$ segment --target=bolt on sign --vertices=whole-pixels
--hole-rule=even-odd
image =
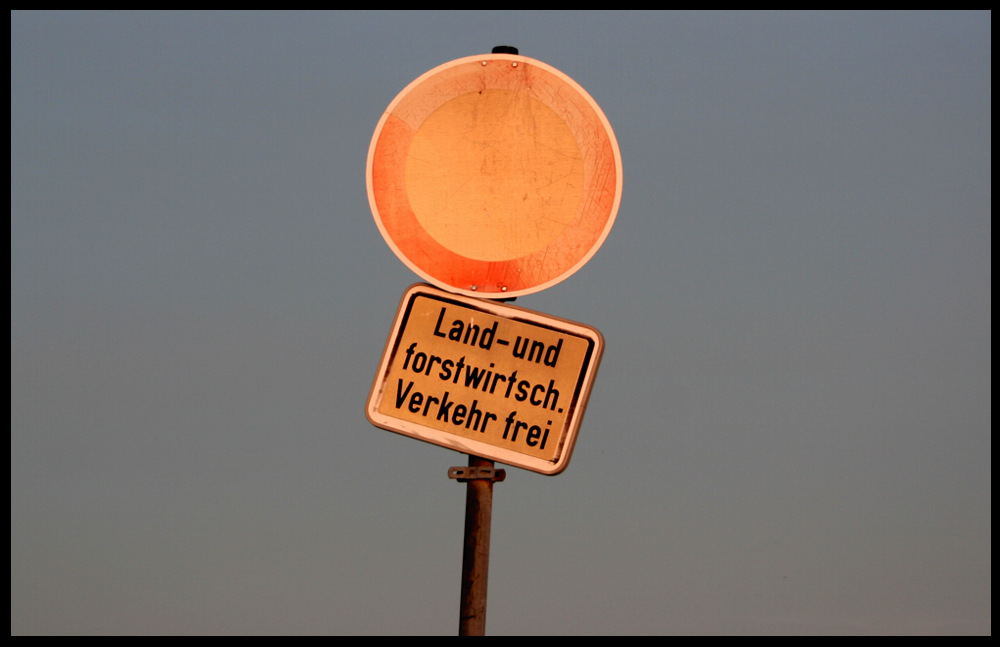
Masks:
[[[540,61],[512,54],[490,54],[457,59],[433,69],[414,80],[389,105],[377,125],[368,154],[366,177],[369,200],[379,230],[394,253],[419,276],[442,289],[483,298],[508,298],[528,294],[550,287],[574,273],[596,253],[615,221],[622,193],[622,163],[617,141],[604,113],[588,93],[567,75]]]
[[[510,305],[457,295],[418,283],[405,291],[367,402],[367,418],[376,426],[458,451],[546,474],[557,474],[567,467],[603,349],[603,337],[596,329]]]

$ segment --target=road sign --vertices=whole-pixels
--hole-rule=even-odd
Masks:
[[[593,328],[502,303],[461,296],[418,283],[405,291],[367,403],[367,416],[373,425],[455,450],[546,474],[560,473],[568,463],[603,350],[603,336]]]
[[[586,263],[603,243],[614,222],[623,190],[621,158],[616,138],[603,112],[587,92],[565,74],[537,60],[511,54],[491,54],[458,59],[440,66],[417,78],[392,101],[376,127],[367,158],[367,182],[370,204],[379,229],[392,250],[412,270],[434,285],[470,296],[504,298],[537,292],[566,278]]]

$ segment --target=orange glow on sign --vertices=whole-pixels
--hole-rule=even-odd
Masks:
[[[542,290],[569,276],[590,259],[603,242],[613,224],[621,198],[622,176],[620,153],[611,127],[593,99],[568,76],[543,63],[517,55],[491,54],[454,60],[422,75],[395,97],[378,124],[368,153],[367,182],[371,208],[383,237],[399,258],[417,274],[440,287],[478,297],[512,297]]]

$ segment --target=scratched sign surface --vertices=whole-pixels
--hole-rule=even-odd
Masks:
[[[577,83],[561,72],[535,59],[509,54],[491,54],[454,60],[425,73],[404,89],[387,108],[376,128],[368,154],[367,182],[370,205],[381,233],[395,254],[417,274],[437,286],[471,296],[503,298],[536,292],[565,279],[589,260],[607,237],[616,217],[622,190],[621,156],[614,134],[600,107]]]
[[[405,292],[368,400],[367,416],[374,425],[462,452],[547,474],[559,473],[567,466],[603,349],[603,337],[593,328],[512,306],[446,293],[426,285],[415,285]]]

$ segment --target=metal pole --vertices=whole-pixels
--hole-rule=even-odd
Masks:
[[[493,486],[494,482],[505,480],[505,470],[494,470],[494,461],[470,455],[468,468],[451,468],[448,476],[467,483],[466,510],[460,609],[459,636],[485,636],[485,626]]]
[[[468,471],[457,468],[449,469],[449,477],[467,482],[467,490],[460,609],[459,636],[485,636],[485,628],[493,488],[494,482],[505,480],[505,470],[494,470],[494,461],[469,454]],[[492,53],[518,54],[518,49],[510,46],[497,46],[492,49]]]

